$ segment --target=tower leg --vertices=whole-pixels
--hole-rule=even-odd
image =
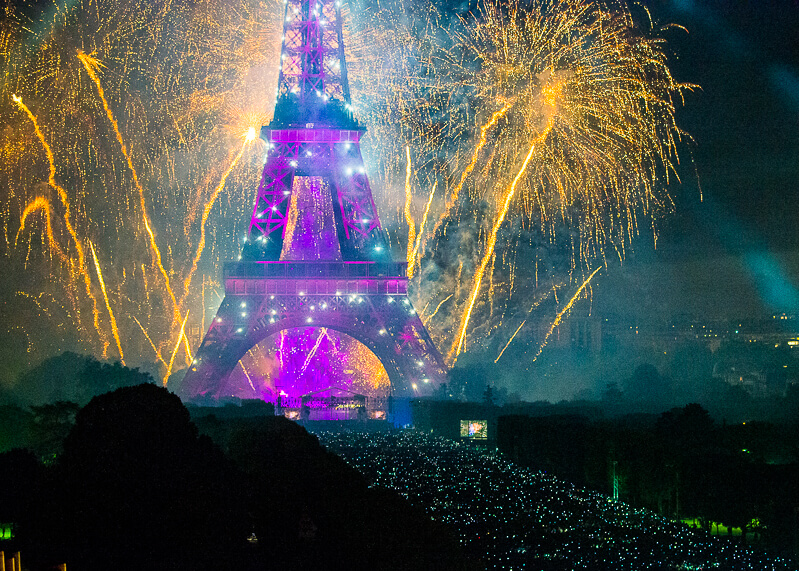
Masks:
[[[246,244],[242,252],[242,260],[279,260],[285,234],[295,169],[285,156],[272,156],[267,159],[257,193]]]

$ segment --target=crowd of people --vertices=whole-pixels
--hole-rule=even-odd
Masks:
[[[489,569],[586,569],[631,570],[655,569],[782,570],[795,569],[796,562],[746,547],[734,538],[719,538],[596,493],[578,488],[553,476],[517,466],[496,452],[414,431],[391,432],[318,432],[320,442],[360,471],[372,485],[393,489],[424,510],[434,519],[448,525],[469,555],[483,560]]]

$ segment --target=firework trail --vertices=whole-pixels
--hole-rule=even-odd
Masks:
[[[327,328],[320,328],[320,332],[313,346],[309,352],[300,370],[300,373],[304,373],[309,364],[312,360],[318,349],[323,339],[323,338],[327,337]]]
[[[151,346],[156,355],[157,360],[161,363],[166,367],[167,365],[162,356],[160,351],[151,338],[145,329],[139,321],[135,316],[131,316],[133,320],[137,323],[145,337]]]
[[[553,285],[552,289],[545,292],[545,294],[536,299],[530,308],[527,313],[528,315],[540,305],[544,300],[548,299],[550,295],[554,296],[557,304],[557,286]],[[526,323],[529,317],[526,317],[511,336],[494,361],[494,363],[497,363],[506,350]]]
[[[248,143],[252,142],[256,137],[256,132],[254,128],[250,128],[245,136],[244,141],[238,153],[222,176],[219,183],[205,205],[203,211],[200,228],[200,237],[192,264],[187,276],[184,281],[184,292],[181,301],[182,306],[188,295],[192,278],[198,266],[199,261],[204,249],[206,240],[206,223],[214,204],[225,185],[229,176],[238,163],[242,156]]]
[[[51,252],[55,251],[62,263],[69,266],[70,261],[54,237],[52,225],[52,208],[49,200],[42,197],[37,197],[26,206],[21,216],[20,226],[15,239],[15,248],[22,233],[24,232],[28,216],[37,211],[42,211],[45,221],[45,233],[48,239],[48,243]],[[77,308],[77,301],[72,293],[72,289],[68,288],[66,290],[67,296],[73,307]],[[29,258],[31,249],[31,242],[29,239],[26,257],[26,265]]]
[[[527,320],[526,318],[518,327],[514,332],[493,363],[497,363],[507,348],[525,324],[526,324]]]
[[[450,299],[455,295],[451,294],[448,296],[443,300],[439,303],[434,311],[430,316],[425,319],[424,324],[426,325],[428,321],[432,320],[438,312],[444,303]]]
[[[256,389],[252,381],[252,379],[249,372],[245,366],[242,361],[239,361],[239,365],[241,368],[247,380],[249,385],[253,391],[254,392],[256,392]]]
[[[125,366],[124,356],[116,320],[112,309],[103,278],[99,262],[93,244],[89,242],[99,283],[100,283],[106,306],[109,315],[112,331],[118,350],[121,364]]]
[[[55,251],[63,262],[68,263],[68,259],[55,239],[52,228],[51,213],[51,206],[50,201],[43,197],[38,197],[27,205],[21,216],[20,226],[15,239],[15,246],[24,230],[28,216],[37,211],[41,211],[44,214],[46,235],[48,239],[48,243],[52,251]]]
[[[276,353],[280,364],[281,369],[285,369],[286,363],[284,358],[285,354],[284,348],[285,344],[286,334],[285,330],[281,330],[279,334],[279,342]]]
[[[534,362],[541,354],[549,338],[560,323],[563,317],[571,308],[595,275],[602,267],[602,265],[593,271],[590,275],[581,285],[569,301],[557,315],[555,319],[552,323],[537,351],[533,359]]]
[[[108,119],[112,126],[121,149],[133,178],[134,185],[138,192],[142,218],[146,232],[149,238],[150,246],[158,268],[162,275],[165,287],[172,302],[174,317],[173,325],[181,320],[180,309],[170,283],[170,278],[163,265],[161,253],[157,245],[147,212],[144,190],[139,180],[138,175],[128,152],[117,122],[111,110],[105,97],[104,91],[97,72],[101,64],[97,59],[78,50],[77,55],[96,87]]]
[[[166,387],[168,379],[171,374],[175,359],[177,353],[180,348],[181,342],[183,341],[186,321],[188,320],[189,313],[188,310],[185,317],[182,321],[180,330],[179,335],[174,348],[172,352],[166,373],[163,379],[163,386]]]
[[[424,230],[430,209],[435,193],[437,187],[438,181],[435,181],[424,210],[421,222],[420,221],[419,231],[417,235],[411,258],[415,267],[415,265],[419,260],[419,250],[424,234]],[[409,273],[409,278],[413,278],[413,272],[412,269]]]
[[[497,121],[506,114],[513,104],[509,101],[499,110],[493,113],[489,121],[481,127],[480,137],[478,142],[474,149],[470,162],[462,173],[459,181],[446,201],[445,207],[433,231],[434,235],[442,223],[450,216],[452,210],[459,198],[460,193],[467,178],[474,169],[477,163],[480,151],[484,148],[487,142],[487,135],[489,130],[496,125]]]
[[[407,274],[409,278],[413,278],[415,263],[415,252],[413,247],[416,235],[415,224],[410,210],[413,197],[411,185],[411,163],[410,146],[406,146],[406,168],[405,191],[405,204],[404,211],[405,219],[408,225],[407,265]]]
[[[51,187],[56,190],[65,210],[63,215],[65,225],[74,243],[78,257],[78,271],[83,278],[86,294],[92,303],[93,325],[102,342],[105,342],[105,337],[99,326],[99,313],[96,299],[91,290],[91,282],[85,260],[85,255],[82,243],[79,239],[71,221],[70,201],[64,188],[55,181],[55,157],[40,128],[36,117],[24,103],[21,97],[12,94],[12,99],[22,111],[26,113],[34,128],[36,134],[44,149],[48,160],[49,168],[48,182]],[[48,217],[48,238],[52,240],[52,234]],[[76,310],[79,321],[81,319],[79,305]]]
[[[185,352],[185,362],[187,366],[192,362],[194,358],[192,354],[190,342],[185,332],[185,328],[181,335],[183,340]]]
[[[493,259],[497,236],[500,228],[508,212],[518,184],[524,175],[538,145],[547,137],[553,126],[553,120],[551,119],[546,128],[531,145],[526,157],[519,171],[507,192],[501,209],[490,233],[482,260],[475,274],[466,311],[463,315],[458,335],[448,354],[448,359],[451,359],[454,353],[456,359],[462,349],[469,321],[487,265]]]

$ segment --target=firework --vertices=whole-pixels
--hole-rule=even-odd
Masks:
[[[163,379],[163,385],[166,386],[168,379],[172,372],[172,369],[174,364],[175,358],[182,342],[185,334],[185,326],[189,316],[189,312],[187,310],[186,316],[182,321],[178,338],[173,351],[172,352],[166,373]]]
[[[100,283],[111,325],[113,336],[116,343],[119,355],[119,359],[124,367],[125,361],[118,329],[116,319],[113,312],[108,295],[98,259],[94,246],[90,241],[90,246],[99,283]],[[104,347],[104,357],[106,356],[105,353],[108,347]]]
[[[419,176],[445,177],[447,190],[431,235],[422,239],[431,244],[427,261],[408,255],[410,265],[444,258],[451,260],[443,271],[419,272],[417,290],[423,299],[442,288],[455,292],[455,301],[441,322],[430,322],[435,336],[450,345],[448,356],[452,363],[464,348],[475,314],[480,314],[481,328],[473,332],[477,340],[486,339],[494,326],[495,305],[501,305],[501,315],[513,310],[510,298],[535,296],[535,287],[513,292],[529,273],[524,267],[519,279],[515,253],[521,240],[538,243],[538,251],[559,250],[568,263],[540,268],[536,251],[535,283],[540,269],[555,281],[584,279],[596,259],[605,260],[610,251],[621,260],[645,220],[656,237],[658,219],[673,209],[667,190],[677,157],[677,144],[685,135],[674,123],[675,99],[694,86],[675,83],[670,73],[660,39],[654,36],[649,22],[637,23],[623,3],[604,5],[578,0],[520,4],[489,0],[447,28],[447,33],[412,43],[415,61],[422,61],[421,73],[399,66],[393,99],[376,100],[374,122],[388,124],[387,117],[413,116],[402,124],[407,133],[394,133],[394,147],[413,140]],[[386,187],[399,180],[399,165],[384,162]],[[414,228],[406,206],[411,203],[407,189],[417,187],[405,172],[405,219],[410,231]],[[462,294],[460,274],[463,267],[474,269],[470,288]],[[442,253],[454,239],[448,228],[457,228],[455,254]],[[414,34],[400,31],[394,36],[403,41]],[[380,139],[381,150],[393,144],[385,138]]]
[[[519,334],[514,315],[553,283],[579,285],[608,255],[622,257],[641,228],[650,228],[673,207],[666,191],[682,134],[674,120],[674,102],[687,87],[673,81],[661,42],[647,24],[639,25],[622,3],[597,5],[586,0],[534,0],[526,4],[489,0],[462,17],[444,13],[429,1],[371,3],[365,0],[345,12],[345,40],[355,115],[370,128],[363,150],[381,216],[393,246],[405,255],[416,307],[436,307],[425,321],[438,345],[448,347],[453,361],[466,345],[474,348],[506,322]],[[124,337],[127,362],[153,355],[169,375],[178,359],[190,360],[189,333],[206,324],[207,300],[221,293],[221,264],[238,256],[261,171],[264,148],[254,140],[254,126],[268,123],[274,103],[283,6],[279,0],[220,0],[160,4],[143,1],[57,0],[45,19],[30,21],[10,7],[0,28],[4,41],[2,114],[8,126],[0,141],[0,182],[7,190],[0,205],[6,256],[20,261],[37,280],[35,286],[69,308],[75,319],[63,319],[64,310],[41,314],[55,328],[72,331],[66,346],[99,352]],[[305,342],[301,359],[283,350],[283,334],[252,350],[241,370],[252,391],[273,390],[289,370],[311,375],[326,363],[361,387],[387,386],[385,372],[371,352],[349,339],[317,332]],[[102,291],[108,311],[136,318],[99,320],[97,296],[83,249],[87,242],[104,255]],[[42,216],[41,241],[34,240],[33,214]],[[296,197],[292,197],[292,220],[298,224]]]
[[[243,2],[156,7],[146,2],[120,3],[81,0],[57,3],[42,21],[30,21],[10,7],[0,27],[4,50],[4,102],[0,109],[8,125],[0,144],[4,159],[0,177],[6,191],[0,205],[0,218],[6,237],[5,255],[24,253],[32,275],[48,276],[35,286],[70,301],[75,320],[58,322],[61,313],[50,313],[51,326],[70,331],[65,345],[104,354],[114,323],[101,323],[83,248],[88,240],[111,259],[102,276],[117,314],[137,315],[137,319],[118,322],[126,344],[137,338],[154,348],[156,359],[167,367],[160,353],[180,338],[187,361],[191,354],[187,336],[177,334],[183,313],[205,296],[204,288],[192,286],[192,275],[203,272],[203,283],[217,281],[222,261],[234,258],[238,244],[221,240],[206,248],[207,229],[228,227],[238,234],[247,222],[239,215],[257,178],[261,148],[250,144],[258,133],[252,127],[266,122],[273,103],[263,97],[277,73],[266,63],[277,59],[280,3]],[[37,256],[35,233],[43,234],[50,259]],[[30,217],[34,212],[43,215],[42,227],[31,232]],[[125,351],[128,358],[145,359],[135,343]],[[36,186],[42,180],[55,192],[51,199]],[[10,250],[15,234],[28,248]],[[50,169],[41,171],[41,148]],[[176,299],[175,279],[185,286]],[[204,312],[196,312],[198,324],[204,322]],[[219,202],[223,187],[230,192]]]
[[[564,307],[559,311],[549,328],[543,340],[540,344],[533,360],[534,361],[540,356],[549,338],[559,325],[564,316],[568,314],[574,304],[580,297],[592,279],[599,271],[602,267],[597,267],[590,275],[580,286]]]
[[[506,194],[499,214],[493,225],[486,245],[484,254],[474,277],[472,291],[469,297],[467,308],[462,318],[458,335],[447,357],[452,357],[453,351],[457,355],[462,349],[469,321],[480,287],[488,262],[494,259],[494,250],[499,230],[507,215],[518,184],[524,175],[538,145],[550,133],[552,126],[551,120],[542,134],[537,137],[531,146],[518,173],[514,178]]]

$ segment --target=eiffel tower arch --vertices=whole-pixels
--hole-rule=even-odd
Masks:
[[[392,396],[409,397],[429,394],[446,376],[446,365],[408,297],[406,264],[393,261],[376,209],[360,149],[366,129],[352,116],[339,0],[288,0],[285,5],[283,39],[276,108],[272,122],[260,131],[268,151],[255,199],[247,238],[239,261],[224,264],[225,296],[182,383],[181,392],[185,398],[203,396],[222,397],[231,372],[245,354],[263,340],[279,332],[304,327],[325,327],[353,337],[375,354],[388,374]]]

